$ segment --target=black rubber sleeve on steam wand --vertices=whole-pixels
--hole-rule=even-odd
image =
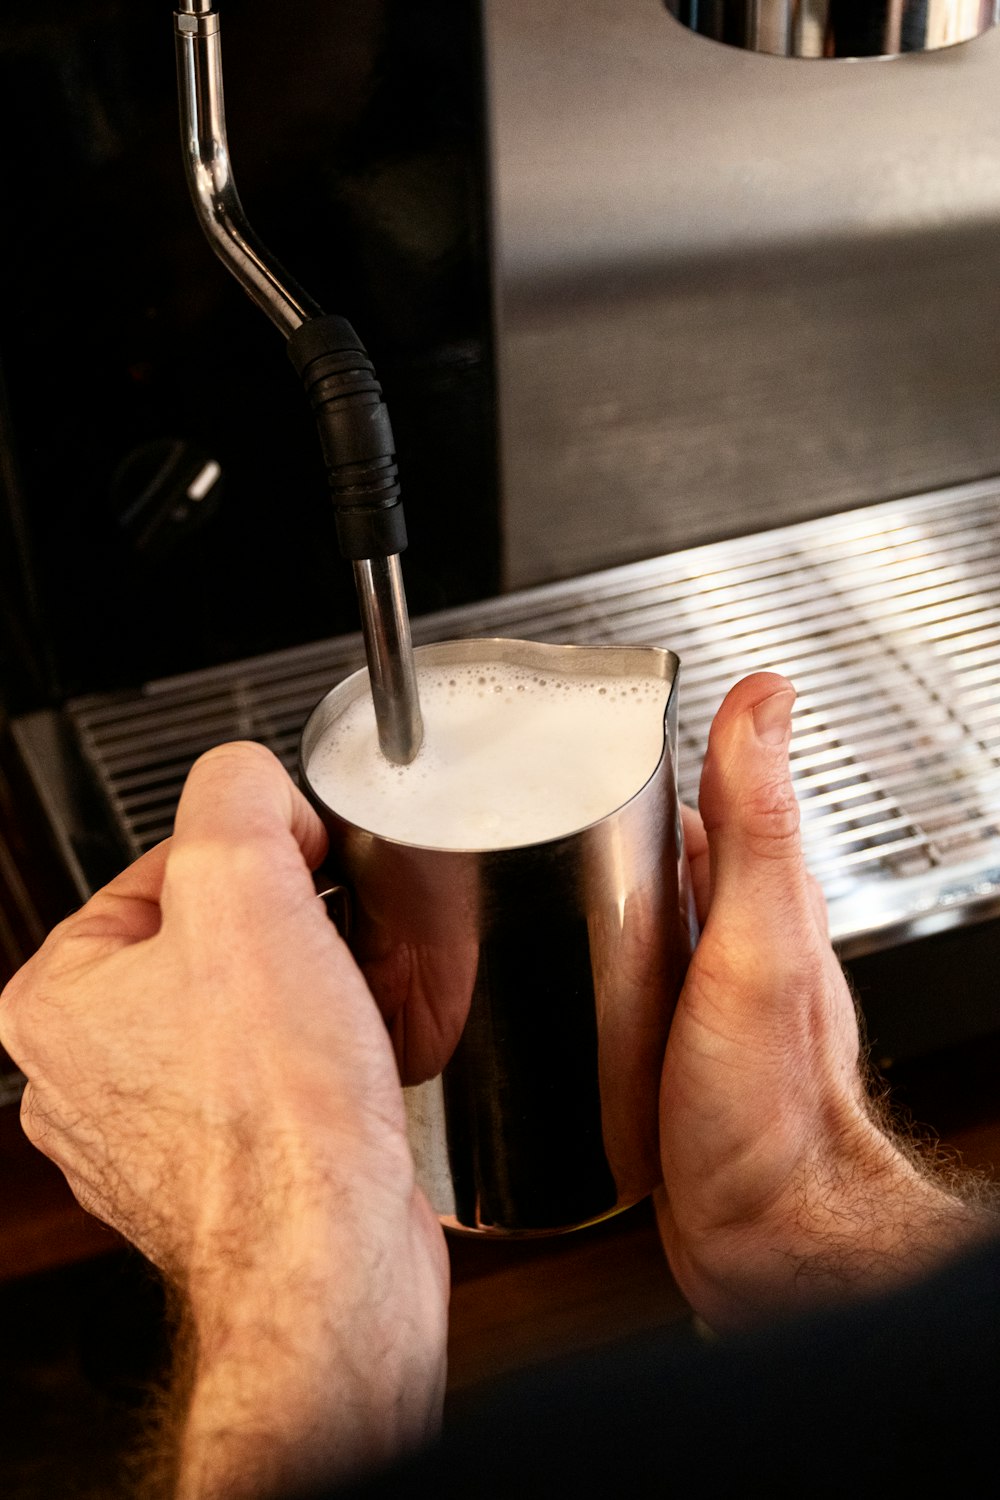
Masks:
[[[389,556],[404,551],[407,541],[390,419],[371,361],[349,322],[337,316],[325,316],[304,322],[288,339],[288,354],[300,376],[317,421],[335,511],[339,546],[345,558],[352,560]]]

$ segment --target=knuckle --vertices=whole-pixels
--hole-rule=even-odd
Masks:
[[[21,993],[25,983],[22,970],[13,976],[0,993],[0,1043],[13,1058],[16,1054],[17,1020],[21,1005]]]
[[[207,833],[186,840],[183,846],[172,850],[166,876],[173,892],[187,890],[208,905],[219,902],[227,892],[234,894],[265,882],[273,864],[273,853],[268,847],[248,836],[237,839],[217,837]],[[207,896],[211,890],[211,903]]]
[[[42,1001],[44,988],[43,978],[51,961],[51,936],[46,945],[44,959],[41,953],[37,954],[14,975],[0,994],[0,1044],[17,1064],[23,1065],[31,1032],[31,1020],[33,1012],[37,1012]]]
[[[787,858],[790,853],[797,853],[799,848],[800,816],[799,805],[792,787],[785,779],[761,787],[742,802],[740,813],[743,837],[756,853],[764,857]]]
[[[36,1090],[29,1080],[23,1091],[20,1106],[20,1121],[23,1132],[29,1141],[40,1150],[45,1151],[45,1143],[51,1136],[51,1122],[39,1103]]]
[[[194,763],[189,774],[201,776],[205,773],[227,775],[237,774],[244,768],[253,763],[275,766],[280,764],[269,749],[258,741],[244,740],[226,742],[215,746],[202,753]]]

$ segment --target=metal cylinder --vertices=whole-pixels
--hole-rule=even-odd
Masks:
[[[410,630],[399,555],[358,560],[353,565],[368,664],[368,670],[381,750],[388,760],[405,765],[414,759],[422,744],[423,730]]]
[[[939,49],[970,40],[990,29],[1000,20],[1000,0],[664,0],[668,9],[686,28],[732,46],[773,55],[811,59],[885,57]]]
[[[448,642],[416,648],[417,663],[458,666],[504,663],[559,677],[661,677],[663,749],[655,770],[625,803],[590,826],[538,843],[498,849],[435,848],[405,843],[359,828],[321,800],[308,782],[309,757],[328,729],[369,684],[363,671],[340,684],[318,704],[303,732],[300,765],[302,785],[325,823],[331,841],[327,875],[345,891],[350,913],[348,942],[388,1023],[406,1096],[410,1139],[421,1184],[444,1224],[488,1236],[555,1233],[605,1217],[648,1194],[659,1181],[658,1085],[672,1012],[696,936],[676,791],[677,657],[652,647],[586,647],[503,640]],[[503,807],[505,787],[496,787],[497,806]]]

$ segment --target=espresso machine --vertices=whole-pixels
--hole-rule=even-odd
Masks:
[[[877,1058],[915,1055],[1000,1028],[993,983],[1000,908],[1000,276],[1000,34],[995,0],[755,1],[687,0],[288,1],[275,28],[272,8],[250,0],[225,15],[227,133],[250,223],[316,302],[349,319],[372,357],[390,411],[410,536],[403,562],[415,641],[475,635],[667,646],[680,656],[681,791],[692,802],[710,717],[732,681],[757,667],[786,671],[800,688],[792,753],[810,861],[829,898],[834,939],[860,990]],[[207,250],[188,197],[178,139],[170,8],[107,0],[42,0],[0,40],[5,270],[0,318],[2,657],[0,661],[0,956],[10,971],[62,913],[169,830],[183,775],[200,752],[225,738],[260,738],[291,766],[304,718],[321,694],[365,659],[350,561],[342,560],[311,413],[274,330]],[[208,17],[219,7],[191,0],[177,16]]]

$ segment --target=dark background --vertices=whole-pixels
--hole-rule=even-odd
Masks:
[[[13,712],[358,628],[350,571],[337,553],[315,432],[279,335],[209,251],[187,196],[179,142],[171,0],[37,0],[29,8],[6,7],[0,40],[0,534],[0,705]],[[411,609],[421,612],[496,592],[498,560],[479,14],[475,3],[317,0],[231,0],[223,14],[227,115],[236,179],[249,219],[267,246],[325,309],[349,317],[366,343],[385,390],[396,436],[411,543],[404,564]],[[223,479],[201,507],[181,503],[188,478],[210,457],[222,465]],[[157,473],[167,476],[137,519],[133,505]]]

